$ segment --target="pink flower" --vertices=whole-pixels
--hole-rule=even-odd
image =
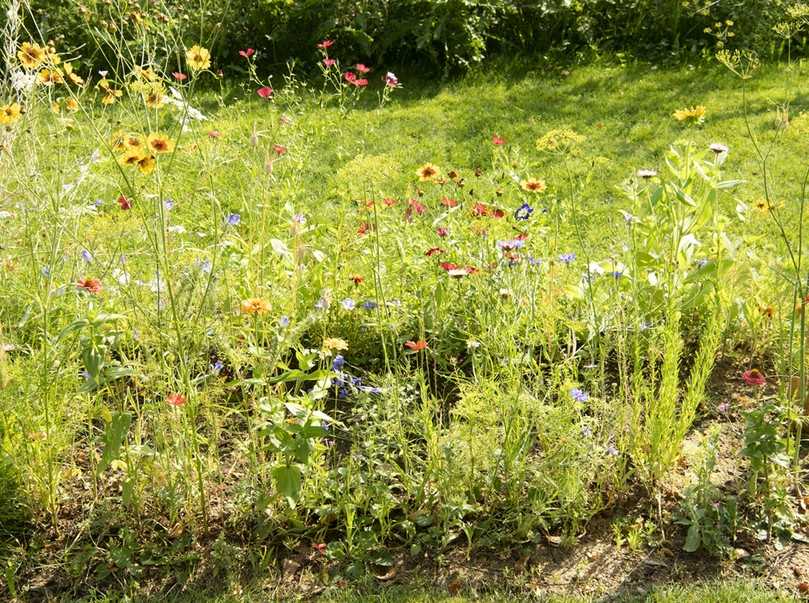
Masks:
[[[329,68],[335,65],[336,64],[336,60],[332,58],[327,57],[325,58],[324,58],[322,62],[325,67]]]
[[[129,210],[132,206],[130,201],[125,195],[121,194],[117,199],[117,202],[122,210]]]
[[[244,58],[248,59],[254,55],[255,51],[253,48],[248,48],[245,50],[240,50],[238,54]]]
[[[317,44],[317,48],[323,49],[327,49],[333,46],[334,42],[334,41],[330,39],[326,39]]]
[[[172,75],[176,81],[181,82],[187,79],[187,75],[181,72],[173,72]]]
[[[279,144],[274,144],[273,147],[273,151],[279,156],[286,154],[288,148],[284,146]]]
[[[436,229],[436,234],[440,237],[446,237],[449,233],[447,229],[443,227],[440,227]]]
[[[396,87],[399,83],[398,79],[395,74],[391,72],[387,72],[385,79],[386,85],[389,87]]]
[[[493,134],[492,139],[491,141],[493,145],[497,146],[501,146],[505,144],[506,143],[505,139],[501,137],[497,134]]]
[[[429,249],[424,253],[428,257],[434,256],[433,255],[445,253],[443,249],[439,247],[434,247]]]
[[[359,79],[356,79],[356,80],[352,82],[356,87],[364,87],[368,85],[368,80],[363,78]]]
[[[348,82],[352,83],[356,81],[357,77],[353,72],[348,71],[343,74],[344,79]]]
[[[359,73],[364,74],[370,72],[370,68],[365,65],[361,63],[355,64],[355,68]]]
[[[766,379],[764,375],[757,369],[753,368],[746,371],[742,374],[742,378],[747,385],[756,386],[762,386],[766,384]]]
[[[259,96],[264,99],[269,99],[272,95],[274,90],[270,87],[265,86],[260,88],[256,91]]]

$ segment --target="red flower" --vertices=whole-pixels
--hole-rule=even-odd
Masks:
[[[439,265],[443,270],[448,271],[458,269],[457,265],[451,262],[443,262],[439,263]]]
[[[185,405],[187,400],[182,394],[177,393],[173,393],[166,396],[166,401],[169,405],[173,406],[178,407]]]
[[[370,68],[369,68],[365,65],[361,63],[355,64],[355,68],[359,73],[364,74],[370,72]]]
[[[360,235],[364,235],[369,231],[370,227],[370,223],[362,223],[359,227],[356,233]]]
[[[364,277],[360,275],[353,275],[349,278],[353,283],[353,284],[358,286],[364,282]]]
[[[472,210],[473,215],[480,217],[488,216],[490,212],[489,208],[485,204],[478,202],[476,202]]]
[[[430,257],[437,254],[443,254],[444,252],[443,248],[438,247],[435,247],[428,249],[425,253],[426,256]]]
[[[212,130],[208,132],[208,137],[212,139],[217,139],[221,137],[221,132],[217,130]]]
[[[766,384],[766,378],[759,370],[754,368],[746,371],[741,375],[743,379],[747,385],[756,386],[762,386]]]
[[[515,238],[515,240],[526,240],[528,237],[528,233],[524,232],[520,232]]]
[[[501,137],[497,134],[493,134],[491,141],[493,145],[497,146],[501,146],[505,144],[506,143],[505,139]]]
[[[318,553],[323,554],[325,553],[327,549],[327,545],[324,543],[317,543],[319,544],[314,544],[313,547]]]
[[[426,206],[421,203],[415,199],[410,199],[408,202],[408,209],[414,212],[419,215],[424,214],[426,210]]]
[[[127,210],[131,209],[131,203],[129,199],[125,196],[122,194],[117,198],[117,202],[122,210]]]
[[[284,146],[279,144],[274,144],[273,147],[273,151],[279,156],[286,154],[288,148]]]
[[[392,207],[396,205],[397,203],[396,199],[390,198],[384,198],[383,200],[383,204],[387,207]]]
[[[323,49],[327,49],[333,46],[334,42],[335,41],[328,39],[326,39],[317,44],[317,48]]]
[[[361,79],[357,79],[353,82],[352,83],[357,87],[364,87],[368,85],[368,80],[363,78]]]
[[[86,291],[92,294],[97,294],[101,292],[102,288],[102,284],[98,279],[92,278],[85,278],[77,281],[77,287]]]
[[[443,205],[450,208],[455,207],[458,205],[458,201],[455,199],[451,198],[447,198],[446,196],[442,198],[441,203]]]
[[[404,345],[407,349],[414,351],[419,351],[424,350],[428,348],[428,343],[424,340],[419,340],[415,342],[413,341],[407,341]]]
[[[271,97],[273,93],[273,89],[270,87],[265,86],[260,88],[256,91],[259,96],[264,99],[267,99]]]
[[[238,54],[244,58],[248,59],[254,55],[255,51],[253,48],[248,48],[245,50],[240,50]]]
[[[348,71],[343,74],[344,79],[349,82],[352,83],[357,79],[357,75],[352,72]]]
[[[332,58],[327,57],[322,60],[325,67],[329,68],[335,65],[336,64],[336,60]]]
[[[186,80],[188,76],[185,74],[181,72],[173,72],[172,75],[176,81],[177,81],[181,82]]]
[[[505,211],[501,209],[498,208],[493,211],[492,215],[496,218],[503,218],[505,215]]]
[[[443,227],[440,227],[436,229],[436,234],[440,237],[446,237],[449,233],[447,229]]]

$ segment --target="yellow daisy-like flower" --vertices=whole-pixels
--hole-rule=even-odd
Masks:
[[[322,345],[322,350],[325,352],[339,351],[343,351],[348,350],[348,343],[344,340],[340,338],[324,338]]]
[[[147,146],[152,152],[159,153],[171,153],[174,149],[174,142],[168,137],[164,135],[156,133],[148,135],[147,142]]]
[[[530,178],[523,180],[520,184],[521,188],[526,192],[539,193],[546,191],[546,184],[543,180]]]
[[[145,155],[138,150],[129,150],[119,159],[119,163],[124,166],[129,166],[131,167],[138,166],[140,162]]]
[[[156,160],[154,156],[150,154],[144,155],[138,160],[137,164],[139,171],[145,175],[151,174],[154,170],[156,166]]]
[[[46,50],[37,44],[33,44],[28,42],[23,42],[17,54],[17,56],[24,67],[31,69],[35,69],[45,62],[47,55]]]
[[[679,109],[673,113],[673,117],[678,121],[683,122],[690,121],[698,123],[702,123],[704,121],[707,111],[705,107],[700,105],[694,107]]]
[[[122,151],[127,148],[126,143],[127,134],[123,130],[119,130],[114,132],[110,138],[109,143],[110,147],[115,151]]]
[[[115,103],[124,93],[120,90],[109,88],[106,92],[105,96],[101,100],[102,104],[107,105],[111,105]]]
[[[140,153],[144,146],[144,142],[140,136],[131,134],[126,134],[123,138],[123,144],[127,149],[138,150]]]
[[[50,86],[64,83],[64,79],[61,70],[57,69],[50,69],[46,68],[39,71],[38,76],[38,80],[42,85]]]
[[[240,309],[241,313],[249,315],[254,315],[256,316],[265,314],[269,311],[270,307],[269,303],[265,300],[260,298],[249,298],[242,301],[240,305]]]
[[[59,65],[62,61],[59,55],[54,47],[50,46],[45,50],[46,54],[46,61],[52,65]]]
[[[61,100],[58,100],[51,103],[51,109],[52,113],[57,114],[61,113]]]
[[[416,172],[416,174],[421,182],[434,181],[439,175],[439,168],[432,164],[428,163],[420,167]]]
[[[190,69],[194,71],[202,71],[207,69],[211,66],[210,56],[210,52],[205,48],[198,45],[195,45],[186,51],[186,60]]]
[[[65,74],[70,81],[75,85],[80,86],[84,84],[84,79],[74,72],[72,64],[70,62],[66,62],[63,66]]]
[[[149,85],[142,93],[145,103],[148,108],[157,109],[163,106],[164,91],[162,86],[158,83]]]
[[[137,66],[133,69],[133,74],[138,80],[144,80],[150,82],[155,82],[159,79],[157,74],[150,68],[144,68]]]
[[[73,98],[68,98],[65,103],[65,106],[67,110],[72,112],[76,112],[80,109],[78,101]]]
[[[0,106],[0,125],[10,125],[20,118],[22,111],[20,104],[15,102],[7,105]]]

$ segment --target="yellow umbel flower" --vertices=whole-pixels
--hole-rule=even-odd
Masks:
[[[186,60],[190,69],[194,71],[202,71],[207,69],[211,66],[210,56],[210,52],[205,48],[198,45],[195,45],[186,51]]]
[[[333,338],[324,338],[322,345],[322,350],[325,352],[339,351],[343,351],[348,350],[348,343],[344,340],[340,338]]]

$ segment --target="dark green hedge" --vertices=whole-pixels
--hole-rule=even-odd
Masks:
[[[527,52],[588,47],[611,51],[627,51],[651,57],[665,53],[707,53],[722,45],[755,49],[764,56],[777,56],[785,50],[785,38],[772,30],[780,22],[793,22],[792,49],[803,48],[803,35],[794,11],[802,3],[791,0],[540,0],[68,0],[31,0],[34,19],[61,48],[78,48],[97,65],[103,58],[97,36],[92,31],[122,32],[134,40],[141,29],[170,33],[189,43],[200,41],[211,45],[219,67],[238,63],[237,49],[252,46],[261,52],[262,68],[274,69],[295,58],[312,63],[316,41],[328,37],[338,40],[339,58],[391,65],[416,65],[435,72],[463,69],[497,53]]]

